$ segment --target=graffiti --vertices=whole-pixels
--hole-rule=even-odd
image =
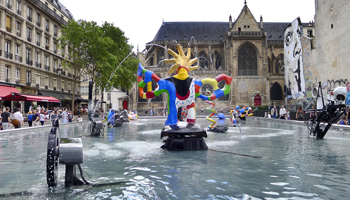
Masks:
[[[297,18],[285,29],[284,34],[284,44],[285,76],[286,94],[294,99],[300,99],[305,98],[305,88],[304,71],[302,59],[302,46],[300,38],[301,38],[301,26],[300,28],[301,23],[300,18]]]

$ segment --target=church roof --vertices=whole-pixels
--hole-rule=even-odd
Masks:
[[[153,39],[153,41],[170,40],[168,41],[177,40],[190,40],[193,35],[195,40],[220,40],[227,35],[227,31],[229,30],[229,22],[163,22],[157,33]],[[289,22],[263,22],[263,28],[267,35],[267,40],[283,40],[284,29],[291,23]],[[259,26],[261,24],[258,22]]]
[[[229,26],[228,22],[164,22],[160,28],[152,41],[169,40],[190,40],[193,35],[195,40],[221,40],[225,36]]]

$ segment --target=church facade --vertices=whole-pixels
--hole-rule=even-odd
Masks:
[[[231,15],[228,22],[164,22],[160,28],[152,41],[147,44],[147,51],[143,66],[148,70],[155,72],[159,77],[164,78],[169,77],[168,72],[170,65],[164,63],[163,60],[171,58],[166,49],[171,49],[176,52],[176,44],[180,44],[186,52],[189,47],[191,48],[191,57],[195,57],[199,58],[197,64],[200,70],[194,70],[188,74],[196,79],[213,78],[223,73],[233,77],[230,94],[213,101],[217,107],[224,109],[237,106],[284,105],[284,54],[284,38],[283,34],[284,30],[290,23],[270,22],[264,22],[262,17],[257,22],[245,2],[244,7],[236,20],[232,21]],[[152,108],[166,108],[166,94],[151,100],[145,100],[139,97],[137,91],[137,85],[133,88],[131,94],[133,101],[133,108],[139,110],[144,110]],[[208,104],[197,98],[196,105],[197,109],[208,107]],[[203,94],[208,91],[212,91],[211,85],[205,85],[201,88]],[[219,82],[219,88],[224,87],[224,82]],[[310,28],[314,28],[312,24],[304,24]],[[156,89],[156,83],[154,83],[152,90]]]

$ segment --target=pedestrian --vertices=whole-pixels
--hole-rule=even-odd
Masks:
[[[267,117],[267,118],[271,118],[271,116],[270,112],[268,112]]]
[[[6,112],[6,109],[4,105],[2,111],[2,112]]]
[[[283,105],[282,105],[280,109],[280,119],[286,119],[286,112],[287,114],[286,110]]]
[[[275,105],[271,110],[271,114],[272,118],[275,118],[276,119],[278,114],[277,113],[277,109]]]
[[[350,114],[349,116],[350,110],[350,106],[348,106],[347,113],[347,124],[350,125]]]
[[[43,126],[45,121],[45,117],[44,110],[41,110],[41,112],[39,118],[41,125]]]
[[[24,125],[24,121],[22,113],[20,112],[20,108],[17,108],[17,110],[13,115],[13,119],[11,123],[13,124],[16,129],[19,128],[20,128]]]
[[[73,122],[74,118],[74,115],[70,112],[72,111],[69,111],[68,118],[68,122]]]
[[[343,116],[342,119],[337,122],[338,125],[348,125],[347,121],[347,117],[345,116]]]
[[[35,104],[31,104],[29,108],[29,111],[33,111],[34,105]]]
[[[33,116],[32,111],[29,111],[28,114],[27,118],[28,116],[28,123],[29,127],[32,127],[32,124],[33,120],[32,122]]]
[[[40,115],[41,111],[41,107],[42,106],[38,105],[37,110],[37,111]]]
[[[57,119],[58,115],[56,113],[54,109],[50,114],[50,118],[52,122],[53,121],[56,119]]]
[[[300,121],[303,121],[303,112],[301,107],[299,107],[296,113],[296,119]]]
[[[62,123],[67,123],[67,118],[68,114],[67,113],[67,109],[65,108],[61,114],[62,119]]]
[[[81,116],[79,114],[77,121],[78,122],[82,122],[83,121]]]
[[[39,126],[40,116],[39,112],[38,114],[36,110],[33,111],[33,116],[32,121],[34,124],[34,126]]]
[[[310,118],[316,118],[316,112],[314,110],[315,108],[316,107],[312,106],[312,111],[310,111]]]
[[[8,107],[6,107],[5,110],[5,112],[2,112],[1,116],[2,118],[2,126],[3,130],[7,130],[10,129],[10,122],[11,122],[9,110],[11,109]]]

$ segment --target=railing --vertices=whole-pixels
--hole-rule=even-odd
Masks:
[[[29,37],[28,36],[27,41],[31,42],[31,37]]]
[[[38,45],[36,46],[40,46],[40,42],[38,40],[36,44]]]
[[[62,19],[58,14],[53,11],[46,5],[39,0],[28,0],[30,1],[34,3],[34,4],[42,9],[49,14],[49,16],[53,17],[53,18],[61,23],[61,24],[66,25],[67,25],[67,22]]]
[[[7,78],[6,77],[5,82],[9,83],[11,81],[9,80],[11,79]]]
[[[12,53],[6,52],[5,50],[5,58],[6,58],[12,59],[12,55],[13,57]]]
[[[238,76],[257,76],[257,70],[255,69],[238,69]]]
[[[33,61],[28,59],[26,61],[27,66],[28,65],[33,65]]]
[[[72,77],[72,74],[70,73],[68,73],[68,77]]]
[[[22,62],[22,57],[18,55],[15,55],[15,60],[21,62]]]
[[[32,22],[32,17],[31,16],[27,16],[27,20],[31,22]]]
[[[26,82],[26,86],[31,86],[31,82]]]
[[[7,7],[8,9],[12,9],[12,5],[9,3],[7,3]]]
[[[18,37],[21,37],[21,32],[17,31],[16,34]]]
[[[56,73],[57,71],[57,69],[55,68],[53,68],[53,72]]]
[[[17,14],[20,15],[21,15],[21,11],[19,10],[17,10]]]
[[[16,80],[16,84],[19,85],[20,84],[20,80]]]
[[[37,62],[36,63],[36,67],[41,68],[41,63]]]
[[[65,75],[66,74],[64,70],[63,72],[62,70],[61,75]]]
[[[11,28],[10,27],[6,27],[6,31],[9,32],[11,32]]]
[[[41,24],[38,20],[37,22],[37,26],[39,26],[40,28]]]
[[[248,36],[261,37],[263,34],[263,32],[257,31],[258,32],[246,31],[234,31],[232,32],[233,36]]]
[[[51,71],[50,70],[50,66],[45,65],[45,70]]]

